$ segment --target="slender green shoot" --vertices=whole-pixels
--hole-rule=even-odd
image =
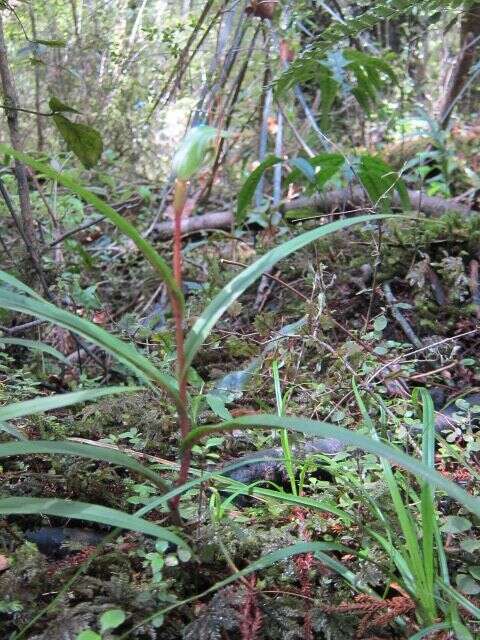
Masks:
[[[295,474],[295,470],[293,462],[292,450],[290,445],[288,433],[287,429],[280,429],[280,439],[283,453],[285,469],[286,469],[293,495],[298,495]],[[274,360],[272,363],[272,371],[274,384],[276,403],[277,413],[279,416],[283,416],[285,411],[284,398],[282,395],[278,361]]]

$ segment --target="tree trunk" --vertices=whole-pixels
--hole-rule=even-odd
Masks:
[[[478,42],[480,38],[480,3],[476,3],[464,11],[461,21],[460,34],[460,50],[453,70],[440,111],[440,126],[444,129],[447,127],[456,102],[459,100],[468,80],[469,73],[472,66],[475,61]]]
[[[79,23],[78,18],[78,13],[77,4],[76,0],[70,0],[70,4],[74,28],[75,36],[78,43],[80,39]]]
[[[14,80],[9,65],[4,33],[2,12],[0,10],[0,74],[6,114],[12,147],[22,152],[22,143],[19,129],[18,116],[18,98]],[[32,261],[37,271],[38,264],[33,217],[31,208],[26,167],[20,161],[15,161],[15,175],[17,180],[21,219],[19,221],[23,238]]]
[[[40,89],[40,68],[38,64],[34,64],[35,93],[35,109],[37,113],[36,117],[37,137],[37,149],[39,152],[43,151],[44,144],[43,127],[43,117],[39,115],[41,106]],[[37,38],[36,20],[34,10],[31,3],[29,6],[29,11],[32,33],[32,37],[35,41]]]

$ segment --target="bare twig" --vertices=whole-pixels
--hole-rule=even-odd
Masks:
[[[88,221],[78,227],[65,233],[58,237],[52,242],[49,245],[46,250],[48,250],[54,247],[68,238],[86,229],[96,225],[105,220],[105,216],[102,216],[90,221]]]
[[[385,283],[383,289],[387,303],[394,318],[401,328],[406,336],[412,344],[414,346],[420,349],[424,346],[418,337],[417,337],[409,323],[399,310],[389,282]]]
[[[19,325],[12,327],[8,327],[0,326],[0,330],[8,335],[12,335],[25,332],[35,327],[45,323],[47,321],[41,320],[36,320]]]

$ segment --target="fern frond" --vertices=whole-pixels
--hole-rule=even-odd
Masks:
[[[316,78],[320,60],[326,56],[328,52],[341,46],[345,38],[352,38],[357,36],[364,30],[371,29],[379,23],[390,19],[399,17],[413,11],[437,11],[441,9],[457,8],[462,4],[461,0],[383,0],[357,17],[348,19],[344,22],[335,22],[323,31],[318,40],[306,48],[302,53],[278,79],[275,84],[278,95],[298,83],[302,83]]]

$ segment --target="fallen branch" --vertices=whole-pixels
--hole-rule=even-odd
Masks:
[[[353,187],[344,189],[328,191],[309,197],[301,197],[280,205],[279,210],[283,213],[290,211],[306,208],[328,213],[337,209],[344,210],[348,204],[356,208],[372,209],[371,203],[362,187]],[[422,191],[414,190],[408,191],[412,209],[423,213],[428,216],[439,216],[452,211],[467,215],[475,213],[468,207],[459,203],[454,199],[447,199],[425,195]],[[392,203],[394,207],[401,207],[400,196],[395,192],[392,197]]]
[[[423,348],[423,344],[416,335],[408,322],[399,309],[391,288],[390,283],[386,282],[383,286],[384,295],[393,317],[402,329],[404,334],[408,338],[412,345],[418,349]]]
[[[233,216],[231,212],[227,211],[208,213],[199,216],[195,216],[183,219],[181,225],[181,234],[185,235],[199,231],[210,229],[230,229],[233,223]],[[173,235],[173,221],[168,221],[159,224],[155,227],[152,233],[157,239],[170,239]]]
[[[336,210],[345,211],[347,204],[355,208],[355,213],[372,210],[371,203],[361,187],[349,188],[329,191],[309,197],[302,197],[286,202],[280,203],[278,210],[283,213],[301,209],[309,209],[327,214]],[[408,190],[409,195],[413,210],[421,212],[428,216],[441,216],[448,212],[456,212],[467,216],[476,213],[467,206],[460,204],[455,199],[445,199],[440,197],[426,196],[422,191]],[[234,221],[234,215],[229,211],[221,211],[190,217],[182,220],[181,231],[183,235],[211,229],[230,229]],[[153,233],[155,237],[162,240],[171,238],[173,234],[173,221],[166,221],[155,226]],[[396,192],[393,196],[393,207],[401,207],[399,196]]]

